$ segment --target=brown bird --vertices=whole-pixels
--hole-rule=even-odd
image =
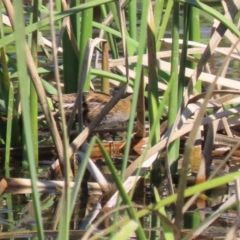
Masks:
[[[84,121],[88,122],[88,123],[92,121],[101,111],[105,105],[109,102],[112,97],[111,95],[106,94],[102,92],[95,91],[91,91],[89,92],[83,92],[83,98],[82,102],[83,116]],[[124,122],[128,120],[130,115],[131,106],[131,102],[129,97],[120,100],[108,113],[104,118],[101,123],[102,125],[113,124]],[[73,94],[63,94],[63,101],[66,115],[69,115],[71,113],[74,103],[76,99],[76,93],[71,93]],[[57,108],[59,104],[58,96],[56,95],[51,95],[51,97]]]

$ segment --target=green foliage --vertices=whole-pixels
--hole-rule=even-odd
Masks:
[[[152,156],[156,157],[148,167],[153,165],[154,161],[165,147],[170,149],[166,158],[165,166],[169,181],[171,181],[171,165],[175,164],[180,151],[178,141],[173,145],[169,145],[173,128],[186,104],[184,96],[189,78],[186,78],[187,56],[189,35],[195,40],[202,42],[198,35],[191,36],[195,26],[199,30],[199,22],[194,24],[194,20],[198,19],[198,14],[207,14],[217,19],[227,28],[239,38],[240,32],[232,22],[213,8],[198,1],[189,0],[169,1],[156,1],[155,8],[151,12],[150,1],[142,1],[130,0],[121,9],[118,5],[118,1],[106,0],[84,1],[80,5],[77,1],[73,1],[69,9],[60,10],[60,1],[56,1],[58,7],[53,13],[54,25],[59,34],[57,62],[53,57],[54,53],[51,47],[43,46],[45,30],[51,22],[49,16],[37,21],[38,12],[48,15],[50,10],[41,4],[25,9],[25,16],[23,12],[23,3],[19,0],[14,0],[14,12],[15,18],[12,33],[0,21],[0,48],[1,54],[0,85],[0,144],[6,149],[5,162],[7,167],[10,157],[10,147],[20,145],[26,149],[29,171],[32,183],[33,196],[39,239],[44,239],[43,228],[37,185],[36,169],[38,141],[38,128],[42,124],[35,120],[42,114],[38,101],[42,93],[33,83],[33,76],[29,74],[30,65],[35,68],[41,80],[39,84],[43,87],[47,95],[58,93],[54,84],[57,77],[56,73],[60,71],[63,92],[68,93],[89,90],[94,78],[106,78],[114,80],[131,88],[133,93],[130,117],[127,129],[126,140],[120,177],[111,159],[99,138],[93,137],[89,145],[76,178],[75,187],[71,193],[68,187],[70,176],[70,164],[67,155],[73,155],[72,149],[78,149],[78,140],[68,145],[67,126],[63,120],[64,140],[59,143],[65,156],[61,163],[61,167],[65,167],[65,179],[66,183],[62,196],[62,203],[66,203],[68,207],[60,209],[66,218],[61,218],[58,239],[65,239],[69,237],[69,221],[90,155],[95,143],[98,145],[114,180],[115,186],[119,193],[116,208],[111,212],[115,214],[113,224],[106,230],[91,237],[91,228],[86,233],[84,239],[99,239],[110,234],[110,239],[128,239],[132,233],[136,232],[138,239],[147,239],[139,218],[153,212],[155,217],[154,223],[159,222],[163,228],[165,239],[171,239],[175,238],[165,207],[179,200],[181,213],[184,198],[233,181],[240,173],[233,173],[209,181],[190,188],[186,189],[186,174],[181,175],[181,187],[177,193],[162,199],[154,188],[156,202],[137,211],[132,200],[132,195],[137,179],[146,170],[141,165],[146,163]],[[137,104],[140,98],[147,96],[150,126],[148,138],[144,151],[137,161],[128,166],[132,138],[134,131],[135,118],[143,108],[139,110]],[[108,41],[110,50],[109,69],[101,69],[99,58],[92,59],[91,38],[95,38],[93,32],[100,33],[100,37]],[[162,39],[170,22],[172,27],[171,53],[166,53]],[[168,135],[161,139],[159,123],[164,114],[164,110],[168,110]],[[124,181],[133,174],[136,178],[131,189],[125,190]],[[26,39],[32,43],[32,54],[35,58],[35,65],[29,60]],[[122,220],[118,221],[121,200],[127,206],[122,210],[127,213]],[[82,131],[81,142],[85,141],[89,133],[87,127]],[[180,25],[184,28],[184,36],[182,46],[179,39]],[[178,15],[184,4],[183,23]],[[192,136],[203,120],[200,119],[197,126],[191,131]],[[163,174],[159,169],[155,168],[155,177]],[[31,13],[36,20],[26,23]],[[31,35],[38,31],[37,36],[30,41]],[[139,91],[141,84],[145,87],[144,92]],[[191,93],[194,92],[195,85],[189,87]],[[185,154],[185,163],[187,167],[189,159]],[[192,64],[193,69],[197,69],[197,64]],[[197,85],[196,90],[200,91],[201,85]],[[103,52],[100,45],[97,52]],[[12,43],[16,44],[15,48],[10,47]],[[51,124],[44,119],[44,124]],[[66,23],[69,16],[70,24]],[[100,16],[94,16],[96,11]],[[97,59],[97,65],[92,64]],[[151,238],[158,237],[153,234]],[[157,180],[154,185],[159,185]],[[127,18],[129,22],[123,21]],[[179,57],[180,49],[182,55]]]

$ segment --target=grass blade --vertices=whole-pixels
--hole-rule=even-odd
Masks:
[[[19,84],[20,92],[22,103],[23,123],[26,143],[26,148],[29,166],[29,170],[32,181],[32,188],[33,194],[35,215],[37,224],[39,239],[44,240],[43,227],[42,221],[40,204],[38,191],[36,183],[37,182],[36,169],[34,158],[33,145],[32,134],[31,127],[29,130],[29,126],[31,126],[30,112],[29,105],[29,98],[25,93],[25,89],[24,85],[25,80],[28,76],[27,72],[27,68],[25,48],[25,43],[23,11],[23,5],[22,0],[15,0],[14,3],[15,16],[14,21],[16,38],[19,40],[16,43],[16,48],[17,62],[19,74]],[[6,2],[5,4],[10,4]]]

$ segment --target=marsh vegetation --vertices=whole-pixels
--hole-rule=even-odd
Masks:
[[[238,20],[240,1],[222,1],[222,5],[211,5],[195,0],[166,1],[162,0],[151,1],[123,0],[41,1],[1,0],[0,40],[1,60],[0,77],[0,136],[2,168],[0,186],[1,206],[3,231],[0,235],[1,239],[20,237],[71,239],[210,239],[216,237],[235,240],[239,232],[239,171],[230,167],[238,161],[239,133],[239,50],[240,33]],[[216,199],[208,195],[208,190],[223,190],[228,199]],[[216,220],[220,220],[223,216],[230,220],[222,223],[223,228],[208,227]],[[228,209],[234,209],[234,218],[227,215]],[[207,34],[204,30],[206,22],[212,29]],[[137,191],[142,192],[141,201],[135,197]],[[16,222],[15,218],[18,210],[22,214]],[[14,209],[13,200],[20,205]],[[21,171],[13,171],[20,165]],[[218,149],[219,145],[226,147]]]

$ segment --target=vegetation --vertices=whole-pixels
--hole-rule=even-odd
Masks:
[[[22,147],[22,165],[29,170],[29,176],[37,231],[28,232],[39,239],[45,239],[46,234],[57,234],[57,239],[68,239],[76,237],[83,239],[128,239],[132,236],[143,239],[191,239],[202,234],[207,227],[225,211],[238,203],[238,172],[229,173],[223,176],[216,176],[238,146],[237,142],[216,170],[210,174],[214,141],[217,132],[225,132],[231,139],[240,132],[231,128],[238,125],[238,98],[240,84],[237,80],[225,77],[231,60],[239,61],[238,53],[240,34],[237,26],[231,21],[238,13],[239,9],[227,6],[221,8],[222,14],[213,7],[196,0],[173,0],[139,1],[87,0],[66,2],[58,0],[50,0],[48,4],[40,0],[29,1],[28,5],[22,0],[3,0],[1,5],[0,38],[1,61],[0,78],[0,147],[5,150],[5,177],[0,184],[0,193],[4,195],[4,190],[12,186],[9,171],[11,148]],[[50,231],[44,228],[40,198],[37,171],[39,164],[39,147],[50,140],[57,152],[58,160],[51,167],[56,174],[56,166],[60,167],[63,178],[58,205]],[[126,92],[132,95],[132,104],[126,134],[120,174],[113,163],[111,155],[99,137],[90,135],[108,113],[123,97]],[[98,217],[86,223],[86,218],[82,221],[81,230],[73,232],[70,222],[84,178],[86,167],[95,176],[103,193],[101,201],[95,204]],[[193,204],[196,209],[206,205],[206,191],[235,181],[236,194],[227,200],[221,207],[202,222],[193,218],[191,228],[183,232],[184,215]],[[96,118],[85,127],[80,113],[77,123],[73,124],[77,109],[82,105],[82,91],[99,89],[107,93],[113,92],[112,88],[117,88],[116,93]],[[139,179],[148,175],[149,169],[151,173],[151,187],[155,199],[148,206],[136,204],[132,199]],[[114,182],[111,187],[90,159],[92,151],[97,146],[100,150]],[[63,93],[78,93],[69,121],[65,119]],[[205,17],[210,23],[215,18],[212,34],[204,45],[200,37],[201,21]],[[58,94],[61,129],[57,124],[52,111],[51,94]],[[129,157],[135,141],[139,141],[142,149],[139,155],[129,165]],[[189,171],[197,171],[196,185],[187,188]],[[81,160],[81,167],[73,175],[70,159],[74,155],[75,163]],[[160,186],[166,179],[169,195],[163,199]],[[110,215],[113,221],[101,231],[95,231]],[[50,170],[44,183],[48,187],[59,184],[51,181]],[[226,236],[230,238],[237,232],[238,220]],[[48,128],[52,139],[39,134],[41,129]],[[145,231],[142,219],[147,216],[150,222],[149,229]],[[180,146],[182,136],[187,136],[183,152]],[[218,46],[223,38],[227,39],[227,46],[223,47]],[[177,194],[174,188],[173,176],[177,176]],[[171,38],[165,38],[168,26],[171,30]],[[203,149],[197,142],[204,135]],[[167,213],[170,206],[174,214],[174,219]],[[0,237],[9,238],[15,236],[2,233]],[[214,67],[216,59],[220,54],[222,59]],[[164,162],[159,155],[166,150]],[[77,130],[78,134],[73,138],[70,133]],[[147,103],[147,114],[145,110],[145,99]],[[18,236],[27,232],[16,232]],[[145,115],[150,126],[147,128]],[[194,170],[194,165],[198,161],[198,166]],[[208,91],[201,93],[203,87]],[[51,36],[45,34],[50,30]],[[73,176],[75,183],[72,187]]]

